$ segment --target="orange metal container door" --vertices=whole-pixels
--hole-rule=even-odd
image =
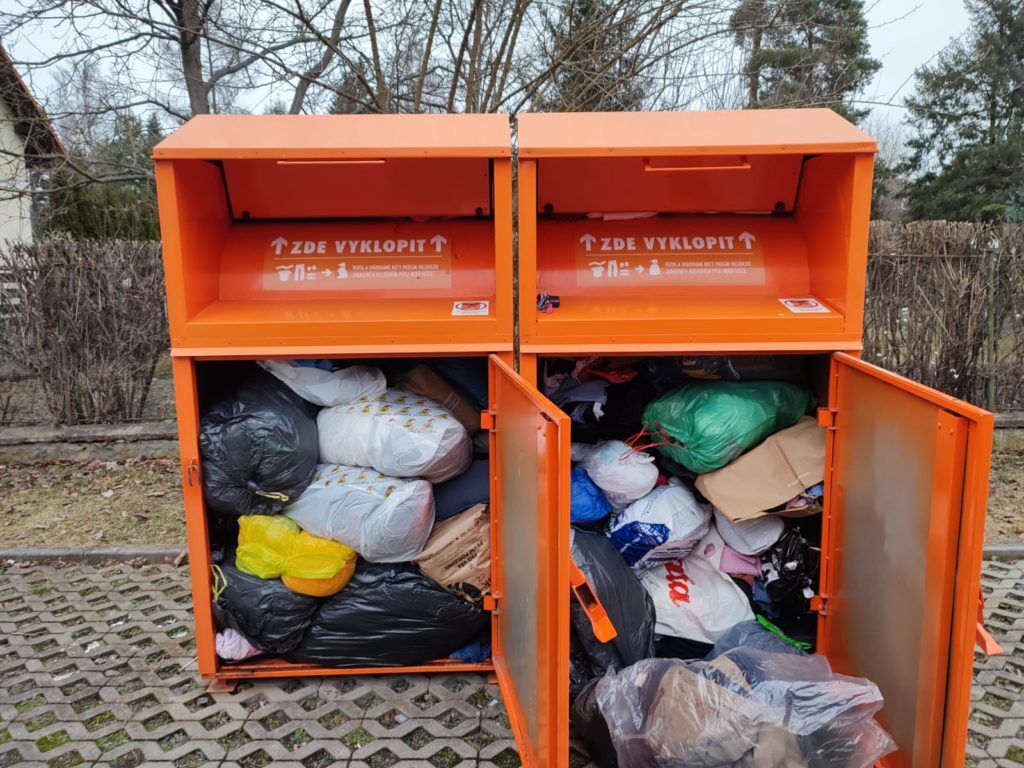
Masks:
[[[490,356],[491,444],[492,492],[492,553],[494,561],[494,663],[524,767],[535,768],[568,764],[569,512],[570,419],[496,356]]]
[[[826,600],[819,632],[819,652],[826,654],[838,672],[870,678],[880,687],[886,702],[879,718],[897,742],[900,751],[883,762],[895,768],[961,768],[964,758],[989,461],[993,420],[991,414],[845,354],[833,354],[829,408],[833,411],[827,459],[831,477],[824,532],[822,594]]]

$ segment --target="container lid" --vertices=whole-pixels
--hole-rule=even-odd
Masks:
[[[518,156],[525,158],[585,156],[594,157],[688,154],[801,154],[825,152],[875,152],[878,146],[872,138],[830,109],[762,110],[688,112],[552,113],[519,115],[518,120]]]
[[[388,115],[196,115],[153,149],[153,159],[230,159],[257,158],[308,159],[387,157],[510,157],[511,149],[508,116],[500,114],[432,114]]]

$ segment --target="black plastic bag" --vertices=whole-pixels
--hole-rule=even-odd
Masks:
[[[776,618],[794,620],[810,612],[810,599],[807,595],[815,593],[818,587],[820,560],[820,548],[814,546],[804,537],[799,528],[792,528],[774,545],[762,555],[764,585]]]
[[[573,528],[571,553],[574,561],[587,578],[597,598],[601,602],[617,632],[617,637],[604,644],[595,637],[589,617],[574,598],[570,604],[570,622],[594,673],[599,676],[622,668],[642,659],[654,656],[654,607],[652,599],[620,554],[604,535]]]
[[[285,658],[291,661],[329,666],[374,666],[415,665],[447,656],[474,640],[489,627],[489,614],[434,583],[413,566],[405,564],[373,564],[360,560],[353,578],[339,593],[322,601],[302,641]]]
[[[315,419],[315,409],[269,373],[253,367],[247,368],[244,382],[230,395],[214,404],[202,418],[199,438],[203,469],[204,498],[210,509],[236,515],[251,514],[272,514],[281,510],[300,495],[311,482],[319,456],[318,434]]]
[[[602,768],[619,768],[615,749],[607,723],[601,713],[596,696],[596,687],[600,678],[591,681],[574,700],[570,712],[572,725],[576,734],[582,739],[593,762]]]
[[[266,580],[243,573],[234,567],[232,558],[232,564],[224,564],[214,571],[214,618],[219,629],[230,628],[240,633],[254,646],[267,653],[282,654],[294,648],[302,638],[317,607],[317,599],[291,591],[279,580]]]

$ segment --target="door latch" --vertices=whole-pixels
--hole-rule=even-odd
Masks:
[[[201,485],[201,471],[199,467],[197,459],[193,458],[186,467],[186,477],[187,483],[191,488],[197,485]]]

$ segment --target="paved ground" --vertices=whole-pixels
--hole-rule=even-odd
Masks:
[[[12,568],[0,575],[0,766],[159,766],[186,768],[209,765],[255,768],[268,765],[319,768],[323,766],[437,768],[484,766],[511,768],[520,765],[496,687],[473,675],[299,679],[240,685],[236,693],[209,695],[194,670],[187,570],[163,566],[80,566]],[[1008,652],[1004,657],[978,661],[968,765],[979,767],[1024,765],[1024,564],[989,563],[984,571],[991,627]],[[582,752],[573,751],[573,768],[587,764]]]

